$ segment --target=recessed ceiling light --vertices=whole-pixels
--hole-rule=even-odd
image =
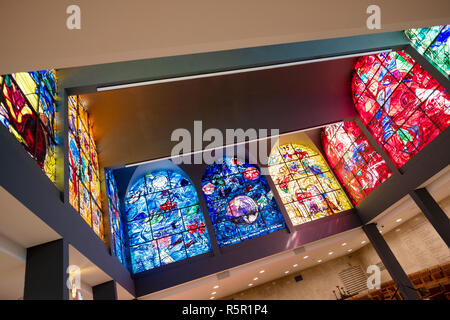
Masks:
[[[364,239],[361,243],[361,244],[365,244],[366,242]]]
[[[211,293],[211,295],[215,295],[217,292],[216,293],[215,291]]]
[[[351,252],[352,250],[353,249],[348,249],[348,252]]]
[[[216,298],[213,296],[209,298],[211,299],[211,300]]]
[[[335,252],[331,251],[327,254],[331,255]]]
[[[219,288],[219,285],[216,285],[212,288],[215,289]]]
[[[384,231],[380,230],[379,233],[382,233]]]
[[[285,271],[285,274],[288,274],[289,272],[289,270]]]
[[[307,255],[302,258],[306,259],[310,256]]]
[[[401,222],[402,220],[402,218],[399,218],[395,221],[397,222]]]
[[[316,262],[321,263],[323,261],[320,259]]]
[[[348,244],[344,242],[343,244],[342,242],[342,246],[346,246]]]
[[[265,272],[265,270],[260,270],[259,273],[261,274]]]
[[[398,228],[397,227],[396,232],[398,232],[402,229]]]
[[[254,281],[257,281],[258,279],[258,277],[253,278]]]
[[[251,283],[249,283],[248,286],[253,286],[253,284]]]
[[[299,264],[294,264],[293,266],[294,268],[299,266],[297,265]]]

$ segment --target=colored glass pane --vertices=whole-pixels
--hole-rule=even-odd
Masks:
[[[450,64],[449,60],[450,50],[450,43],[449,39],[450,33],[450,25],[435,26],[427,28],[411,29],[404,31],[410,40],[412,46],[423,55],[439,69],[445,75],[450,75]]]
[[[212,164],[207,167],[202,179],[202,189],[219,246],[223,247],[237,243],[285,228],[284,219],[276,204],[275,200],[264,176],[260,174],[259,168],[236,158],[225,158],[220,161]]]
[[[352,83],[353,96],[360,96],[354,103],[362,121],[366,125],[377,141],[381,144],[397,167],[401,167],[418,152],[422,149],[450,124],[450,100],[448,92],[404,51],[395,51],[366,57],[360,57],[355,66],[353,79],[359,79]],[[374,63],[374,58],[381,65],[361,94],[361,83],[366,77],[360,71],[370,69]],[[337,162],[336,155],[332,152],[337,145],[332,142],[332,146],[324,145],[331,163]]]
[[[0,120],[25,148],[29,155],[33,157],[46,175],[54,182],[56,178],[56,167],[55,150],[57,143],[55,133],[54,120],[56,100],[56,85],[54,77],[47,78],[47,74],[53,74],[54,71],[38,71],[36,72],[24,72],[4,75],[0,77]],[[47,85],[54,89],[49,92],[47,89]]]
[[[131,265],[133,272],[137,273],[208,252],[211,250],[211,246],[203,215],[199,205],[196,189],[184,174],[169,170],[158,170],[150,172],[138,179],[130,186],[124,199],[125,209],[124,218],[127,224]]]
[[[382,157],[376,152],[358,126],[355,121],[348,121],[326,126],[322,131],[321,137],[326,157],[334,169],[334,172],[346,190],[355,205],[382,183],[392,174]]]
[[[342,191],[341,187],[323,158],[315,149],[304,144],[284,144],[273,151],[269,159],[269,172],[291,220],[293,225],[297,225],[308,222],[343,211],[350,209],[352,207],[346,196]],[[341,128],[330,128],[326,131],[326,135],[333,136],[337,134],[336,130]],[[272,159],[280,156],[282,163],[275,165],[270,165]],[[339,151],[342,155],[348,147],[344,143],[339,145]],[[332,147],[330,143],[328,146]]]

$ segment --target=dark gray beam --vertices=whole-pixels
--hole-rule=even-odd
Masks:
[[[338,38],[247,48],[160,58],[123,62],[105,64],[90,66],[62,69],[58,71],[58,77],[61,82],[61,86],[72,91],[69,93],[87,93],[96,91],[96,87],[170,78],[255,67],[322,58],[362,53],[377,50],[405,48],[409,42],[402,31]]]
[[[113,280],[92,287],[93,293],[93,299],[96,300],[117,300],[117,293],[116,282]]]
[[[64,239],[54,241],[29,248],[27,250],[24,295],[24,300],[68,300],[69,296],[69,292],[66,283],[67,275],[66,271],[69,263],[68,244]]]
[[[381,260],[383,264],[386,268],[389,273],[396,284],[398,289],[402,296],[406,300],[420,300],[419,296],[410,280],[393,253],[384,239],[377,228],[376,224],[372,223],[364,226],[363,225],[363,229],[370,241]]]
[[[425,188],[421,188],[412,191],[409,193],[417,205],[421,210],[425,216],[448,246],[450,246],[450,221],[446,214],[439,205]]]

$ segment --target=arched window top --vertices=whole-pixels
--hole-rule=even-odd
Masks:
[[[361,119],[371,132],[376,140],[381,144],[397,167],[402,166],[441,132],[450,125],[450,101],[448,92],[404,51],[394,51],[387,53],[382,53],[359,58],[355,66],[352,85],[353,100]]]
[[[450,25],[441,25],[427,28],[409,29],[404,32],[410,40],[412,46],[429,60],[445,75],[450,75],[450,64],[448,55],[449,53],[449,47]]]
[[[357,204],[382,183],[392,174],[382,157],[376,152],[358,126],[355,121],[347,121],[324,127],[321,134],[322,144],[325,154],[333,170],[352,199],[353,203]]]
[[[285,228],[284,220],[265,178],[256,165],[250,164],[237,158],[225,157],[220,161],[216,162],[207,167],[202,178],[202,189],[219,246],[222,247],[238,243],[245,240],[263,235]]]
[[[160,169],[146,173],[136,180],[127,191],[125,198],[125,217],[128,227],[128,244],[130,249],[131,263],[134,273],[140,272],[205,253],[211,250],[211,246],[202,211],[200,207],[196,190],[186,175],[177,171]]]
[[[298,143],[288,143],[275,148],[272,152],[269,158],[269,172],[284,205],[293,224],[297,225],[308,222],[346,210],[351,209],[351,205],[347,197],[322,156],[317,150],[308,144]]]

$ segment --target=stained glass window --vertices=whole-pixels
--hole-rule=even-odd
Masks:
[[[260,236],[285,228],[285,222],[265,178],[257,167],[235,158],[226,157],[221,161],[211,164],[206,169],[202,179],[202,188],[219,247],[235,244],[248,239]]]
[[[92,127],[86,107],[84,99],[79,96],[69,96],[69,131],[68,135],[69,155],[69,200],[71,204],[80,214],[102,240],[104,240],[103,214],[100,196],[100,186],[98,160],[94,138],[92,131]]]
[[[360,129],[355,121],[347,121],[324,127],[321,134],[322,144],[325,154],[332,169],[346,189],[352,200],[355,205],[357,204],[388,178],[392,175],[383,158],[376,152]]]
[[[123,226],[121,220],[121,212],[120,208],[118,192],[116,182],[112,170],[105,170],[106,183],[107,199],[109,212],[110,232],[110,245],[112,254],[116,256],[122,264],[126,266],[126,258],[124,242]]]
[[[205,253],[211,251],[211,246],[202,211],[200,207],[197,193],[195,188],[185,175],[171,170],[159,170],[148,173],[137,180],[128,190],[124,201],[125,209],[124,217],[127,221],[128,233],[128,243],[130,251],[132,269],[134,273],[140,272]]]
[[[450,31],[450,25],[444,25],[440,26],[435,26],[428,28],[409,29],[404,32],[410,40],[412,46],[429,60],[444,74],[448,76],[450,75],[450,64],[449,60],[450,50],[450,43],[449,39]]]
[[[357,61],[354,71],[352,86],[353,100],[361,119],[371,132],[376,140],[381,144],[397,167],[401,167],[431,141],[450,124],[450,101],[448,92],[404,51],[396,51],[388,53],[383,53],[362,57]]]
[[[55,182],[56,167],[55,154],[55,148],[58,143],[55,133],[56,87],[55,74],[54,70],[41,70],[43,71],[24,72],[0,76],[0,122],[3,123],[24,147],[29,154],[33,157],[44,172],[48,176],[52,182]]]
[[[293,143],[280,146],[274,150],[269,158],[269,172],[276,186],[277,191],[288,213],[293,225],[297,225],[338,213],[352,208],[351,204],[344,192],[323,158],[315,149],[303,144],[295,144]]]

